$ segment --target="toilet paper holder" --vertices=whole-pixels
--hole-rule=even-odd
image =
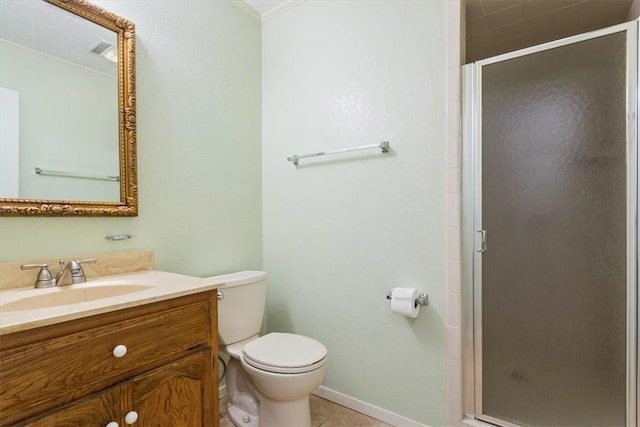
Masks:
[[[428,304],[428,294],[426,293],[420,293],[418,298],[414,301],[414,307],[416,307],[419,305],[427,306]],[[391,300],[393,291],[394,288],[391,288],[387,294],[386,297],[387,300]]]

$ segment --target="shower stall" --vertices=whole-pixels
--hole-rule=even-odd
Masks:
[[[565,426],[632,427],[638,424],[638,153],[637,148],[638,22],[631,22],[476,62],[464,67],[463,210],[464,399],[466,416],[500,426]]]

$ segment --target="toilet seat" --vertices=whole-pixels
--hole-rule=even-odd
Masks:
[[[324,366],[327,353],[326,347],[321,343],[311,338],[295,334],[281,333],[271,333],[247,343],[243,349],[243,360],[249,365],[268,372],[290,374],[309,372]]]

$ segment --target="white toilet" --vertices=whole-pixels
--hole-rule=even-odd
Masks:
[[[283,427],[300,427],[311,426],[309,396],[322,382],[326,366],[327,348],[316,340],[300,335],[284,333],[272,333],[259,337],[259,332],[262,324],[266,300],[266,273],[257,271],[245,271],[216,277],[225,282],[225,287],[220,289],[218,305],[218,325],[220,349],[231,356],[227,368],[226,382],[229,399],[227,413],[232,422],[238,426]]]

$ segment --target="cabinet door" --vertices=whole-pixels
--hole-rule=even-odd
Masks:
[[[122,395],[122,387],[116,386],[105,391],[91,395],[72,404],[61,407],[43,416],[34,417],[20,424],[21,426],[30,427],[76,427],[80,426],[87,427],[105,427],[109,423],[113,421],[120,423],[119,397]]]
[[[214,371],[212,353],[209,348],[133,379],[131,390],[132,396],[132,407],[138,414],[138,426],[180,426],[191,427],[200,426],[207,427],[218,425],[218,403],[215,399],[213,375]]]

